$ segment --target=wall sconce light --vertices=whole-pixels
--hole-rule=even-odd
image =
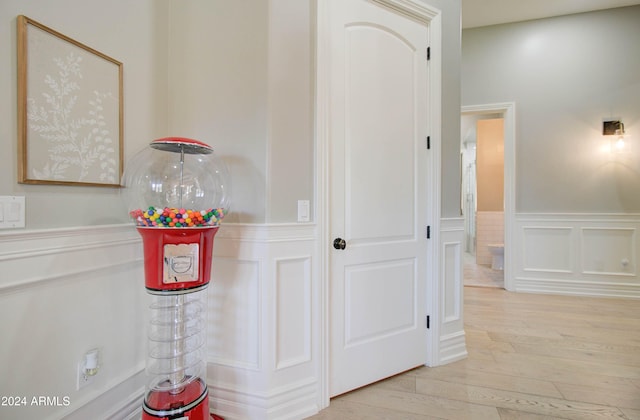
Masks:
[[[603,135],[608,136],[616,136],[612,141],[612,150],[622,151],[625,147],[624,136],[625,135],[624,124],[619,120],[613,120],[609,121],[603,121]]]

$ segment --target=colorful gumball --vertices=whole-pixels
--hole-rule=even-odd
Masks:
[[[225,214],[224,208],[211,208],[204,210],[198,210],[179,208],[158,208],[151,206],[145,209],[136,209],[129,212],[130,216],[138,226],[165,228],[181,228],[210,226],[214,227],[219,225]]]

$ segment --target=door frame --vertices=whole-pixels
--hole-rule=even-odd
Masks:
[[[504,119],[504,235],[504,286],[507,291],[515,291],[515,281],[513,275],[513,254],[515,215],[515,201],[516,171],[515,167],[516,145],[516,106],[514,102],[507,102],[503,103],[499,103],[463,106],[461,108],[461,115],[501,114]]]
[[[331,96],[330,86],[331,62],[328,0],[316,0],[316,101],[315,119],[316,191],[316,217],[318,244],[317,254],[319,259],[318,280],[320,284],[319,310],[320,314],[320,331],[315,335],[319,342],[319,380],[320,384],[319,409],[329,406],[330,394],[329,390],[331,321],[330,300],[330,253],[332,241],[330,229],[330,174],[331,168],[330,153],[330,118]],[[431,228],[431,235],[428,244],[426,289],[427,313],[431,315],[431,327],[427,331],[428,346],[425,364],[432,366],[439,364],[439,326],[442,321],[439,312],[444,291],[439,284],[440,266],[439,255],[441,183],[441,72],[442,18],[440,10],[436,9],[417,0],[363,0],[371,2],[428,25],[430,52],[430,60],[428,64],[428,123],[430,130],[430,151],[427,163],[428,169],[427,192],[428,197],[427,212],[427,222]]]

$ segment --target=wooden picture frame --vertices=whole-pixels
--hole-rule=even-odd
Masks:
[[[123,67],[122,63],[68,37],[21,14],[17,17],[18,109],[18,183],[30,184],[74,185],[119,187],[123,170]]]

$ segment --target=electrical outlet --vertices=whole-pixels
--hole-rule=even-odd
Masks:
[[[80,390],[80,389],[93,383],[95,376],[89,376],[85,374],[85,369],[84,362],[80,362],[79,364],[78,362],[77,377],[77,383],[76,390]]]
[[[76,389],[79,390],[84,387],[93,383],[95,377],[98,373],[100,366],[99,362],[100,356],[100,349],[96,348],[95,349],[89,350],[78,364]]]

